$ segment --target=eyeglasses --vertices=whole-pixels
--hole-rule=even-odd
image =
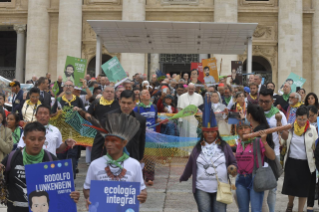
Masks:
[[[39,99],[39,96],[30,96],[30,99]]]
[[[64,87],[70,87],[70,88],[75,86],[71,85],[64,85]]]
[[[297,121],[302,122],[306,122],[308,119],[297,118]]]
[[[294,99],[296,97],[290,97],[289,95],[289,99]]]
[[[268,104],[272,101],[268,100],[264,101],[264,100],[259,99],[259,103],[262,104]]]

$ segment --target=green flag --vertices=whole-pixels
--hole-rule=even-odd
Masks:
[[[55,97],[56,99],[56,97],[59,92],[59,87],[57,81],[53,84],[55,85],[52,87],[52,91]]]
[[[188,105],[187,107],[182,110],[178,113],[173,116],[174,117],[169,118],[169,120],[181,118],[194,115],[197,113],[198,109],[199,108],[194,105]]]

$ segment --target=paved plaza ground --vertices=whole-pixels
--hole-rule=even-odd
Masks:
[[[187,182],[178,183],[178,181],[186,163],[186,159],[180,159],[170,164],[160,165],[156,165],[156,172],[154,186],[148,188],[148,198],[146,203],[142,204],[140,210],[142,212],[197,212],[197,208],[191,190],[191,179]],[[76,190],[80,190],[81,194],[80,202],[78,205],[78,212],[86,211],[85,206],[85,202],[82,191],[85,178],[88,167],[85,161],[85,151],[82,151],[82,156],[79,165],[80,172],[77,176],[76,182]],[[281,177],[278,183],[277,198],[276,211],[280,212],[284,212],[288,201],[287,196],[281,195],[281,190],[283,181],[283,177]],[[227,207],[227,211],[238,211],[236,204],[233,203]],[[0,212],[5,212],[6,208],[0,205]],[[296,199],[294,209],[297,210],[298,199]],[[319,207],[315,205],[315,211],[319,211]]]

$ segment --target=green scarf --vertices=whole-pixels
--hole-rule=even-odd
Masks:
[[[274,115],[279,112],[279,110],[276,106],[275,108],[272,104],[272,106],[268,113],[265,113],[265,116],[266,118],[270,118]]]
[[[228,105],[231,99],[231,96],[227,97],[224,97],[226,104]]]
[[[19,142],[20,138],[21,131],[20,127],[17,127],[12,134],[13,139],[13,143],[15,144]]]
[[[243,148],[243,150],[245,150],[245,146],[251,143],[255,140],[256,137],[252,138],[251,138],[246,141],[241,141],[241,144]]]
[[[151,107],[152,103],[150,101],[149,105],[145,105],[144,103],[140,102],[138,106],[141,107],[145,108],[150,107]]]
[[[287,101],[289,98],[290,94],[283,94],[282,96],[285,101]]]
[[[44,151],[42,148],[39,154],[35,156],[27,154],[25,150],[25,147],[23,150],[23,163],[24,165],[33,164],[41,163],[43,159],[44,155]]]
[[[129,158],[129,154],[128,156],[124,151],[123,154],[119,159],[115,160],[113,160],[109,154],[106,154],[106,155],[109,159],[107,163],[114,165],[120,168],[120,169],[124,169],[123,168],[119,163],[124,161]]]

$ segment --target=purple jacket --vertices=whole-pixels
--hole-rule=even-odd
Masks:
[[[197,168],[197,159],[201,152],[200,150],[199,152],[195,146],[190,156],[188,162],[182,175],[180,178],[180,181],[186,181],[191,177],[189,176],[193,175],[192,182],[192,190],[194,194],[196,189]],[[237,167],[237,162],[231,148],[227,143],[222,150],[224,152],[226,161],[226,167],[230,166],[228,165],[233,165]],[[217,146],[220,148],[221,150],[221,146]]]

